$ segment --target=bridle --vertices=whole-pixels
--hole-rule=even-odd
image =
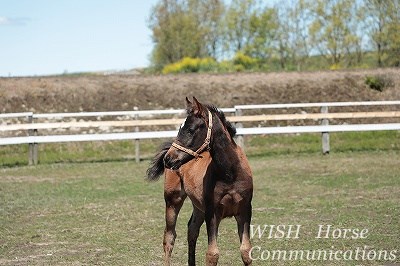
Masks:
[[[177,149],[187,153],[191,155],[197,159],[198,158],[202,156],[200,155],[203,151],[208,150],[210,149],[209,144],[210,144],[212,127],[213,122],[212,119],[212,115],[210,111],[208,109],[208,116],[209,120],[208,125],[207,134],[203,144],[195,151],[192,150],[184,147],[176,143],[176,141],[174,141],[171,145]]]

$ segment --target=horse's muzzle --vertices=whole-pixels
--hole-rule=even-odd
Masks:
[[[180,169],[178,168],[182,165],[181,164],[179,160],[176,160],[172,159],[170,155],[166,154],[166,156],[164,158],[164,166],[168,169],[175,170]]]

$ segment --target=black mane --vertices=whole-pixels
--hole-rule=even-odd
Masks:
[[[210,112],[216,114],[229,133],[232,139],[236,134],[236,129],[232,124],[231,122],[227,121],[225,116],[224,112],[217,108],[216,106],[206,104],[208,105],[205,105]]]

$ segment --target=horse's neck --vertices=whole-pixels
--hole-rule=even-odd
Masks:
[[[210,152],[213,160],[218,168],[223,174],[226,177],[230,179],[234,178],[237,174],[237,172],[240,167],[240,160],[239,156],[237,152],[237,147],[235,142],[231,138],[227,136],[226,132],[222,131],[220,132],[216,132],[215,136],[212,143]]]

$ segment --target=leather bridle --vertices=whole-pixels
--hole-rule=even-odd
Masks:
[[[198,158],[202,156],[200,154],[204,151],[210,149],[209,144],[210,144],[212,127],[213,122],[212,119],[212,115],[210,111],[208,109],[208,119],[209,117],[208,125],[207,134],[203,144],[195,151],[192,150],[184,147],[176,143],[176,141],[174,141],[171,145],[177,149],[187,153],[191,155],[197,159]]]

